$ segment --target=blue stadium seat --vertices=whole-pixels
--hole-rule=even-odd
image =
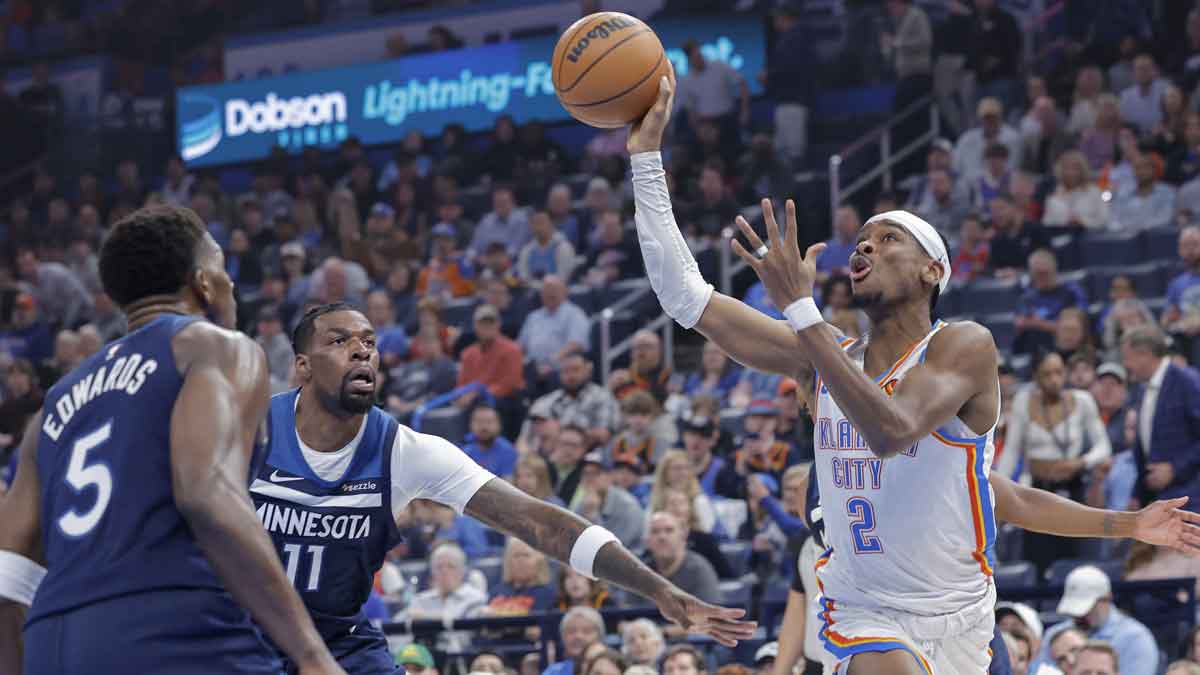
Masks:
[[[751,599],[751,584],[746,581],[740,580],[720,581],[720,588],[722,599],[722,605],[729,607],[748,607]]]
[[[1069,573],[1077,567],[1084,565],[1094,565],[1104,571],[1109,577],[1111,581],[1120,581],[1123,576],[1123,560],[1063,559],[1059,559],[1051,564],[1045,573],[1046,583],[1054,585],[1064,584]]]
[[[1142,247],[1139,240],[1140,233],[1114,232],[1090,233],[1083,238],[1081,246],[1081,262],[1083,266],[1102,265],[1130,265],[1142,262]]]
[[[464,298],[453,299],[446,303],[443,309],[443,320],[446,325],[461,328],[468,328],[472,325],[473,313],[478,302],[475,298],[468,297]]]
[[[571,285],[569,292],[569,300],[581,308],[586,314],[591,315],[600,309],[598,301],[598,293],[593,287],[582,284]]]
[[[1165,294],[1168,281],[1167,273],[1169,268],[1160,263],[1151,262],[1126,268],[1126,274],[1132,279],[1138,298],[1150,298],[1159,297]],[[1092,296],[1096,299],[1101,299],[1097,296]]]
[[[489,590],[500,583],[502,572],[502,563],[503,561],[501,557],[487,557],[473,560],[470,564],[471,568],[481,571],[487,579]]]
[[[1009,523],[1001,523],[998,529],[994,550],[996,559],[1000,563],[1020,562],[1023,558],[1024,531]]]
[[[963,312],[977,316],[988,314],[1010,312],[1015,311],[1021,290],[1016,280],[980,279],[965,287],[960,303]]]
[[[998,592],[1003,593],[1009,590],[1037,585],[1037,572],[1035,566],[1029,561],[1015,561],[998,565],[994,571],[994,577]]]
[[[729,563],[735,577],[741,577],[747,573],[751,549],[749,543],[742,541],[734,541],[732,542],[722,543],[719,547],[721,552]]]
[[[980,322],[990,329],[997,346],[1000,350],[1005,351],[1010,350],[1014,341],[1015,333],[1014,315],[1010,313],[994,314],[986,316],[980,318]]]
[[[423,418],[423,421],[420,432],[442,437],[457,445],[461,444],[467,430],[467,422],[462,411],[454,406],[447,406],[429,411]]]
[[[1173,261],[1178,258],[1177,250],[1178,246],[1179,230],[1174,227],[1153,228],[1143,231],[1143,239],[1145,259],[1151,261],[1169,260]]]
[[[960,285],[952,285],[947,288],[946,292],[940,295],[937,303],[936,312],[938,316],[944,319],[963,313],[962,300],[964,293],[964,286]]]

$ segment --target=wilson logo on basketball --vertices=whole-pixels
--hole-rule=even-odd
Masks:
[[[635,22],[617,17],[604,21],[591,28],[572,48],[566,58],[573,63],[577,62],[592,40],[597,39],[606,39],[611,35],[627,28],[637,26]]]

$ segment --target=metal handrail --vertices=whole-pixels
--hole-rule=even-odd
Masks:
[[[892,170],[894,165],[918,151],[940,134],[940,118],[933,95],[926,95],[906,107],[829,158],[829,169],[831,228],[832,232],[837,209],[844,201],[881,176],[885,189],[891,189],[893,181]],[[845,159],[865,149],[874,141],[878,141],[880,150],[880,163],[843,188],[840,169]],[[927,111],[929,118],[929,129],[902,148],[892,151],[892,128],[921,111]]]

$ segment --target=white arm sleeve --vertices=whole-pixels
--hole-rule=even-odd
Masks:
[[[402,425],[397,432],[391,459],[393,516],[397,516],[412,499],[428,499],[451,507],[460,514],[477,491],[495,476],[477,464],[458,448],[443,438],[413,431]]]
[[[685,328],[691,329],[699,320],[713,292],[713,287],[704,280],[674,218],[660,152],[644,152],[631,155],[633,185],[635,202],[635,221],[639,244],[644,258],[647,275],[665,313]]]

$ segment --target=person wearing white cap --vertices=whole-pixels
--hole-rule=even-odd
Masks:
[[[772,641],[762,645],[755,653],[754,660],[754,664],[759,675],[769,675],[772,673],[776,659],[778,655],[779,645],[778,641]]]
[[[694,328],[746,367],[796,378],[816,422],[817,480],[824,504],[825,541],[833,547],[815,563],[826,603],[821,638],[842,673],[861,674],[981,672],[989,666],[988,646],[993,638],[995,587],[990,574],[996,525],[988,474],[993,452],[992,435],[999,412],[998,354],[990,332],[977,324],[932,322],[930,313],[949,281],[950,266],[944,241],[928,223],[906,211],[887,211],[868,220],[859,233],[857,247],[849,261],[854,297],[871,317],[874,328],[868,340],[843,340],[823,322],[811,295],[821,243],[800,254],[794,203],[787,201],[786,238],[782,237],[769,200],[762,203],[770,243],[764,244],[743,218],[736,222],[750,244],[750,252],[735,242],[734,250],[754,269],[787,319],[776,321],[713,289],[702,276],[675,221],[659,150],[671,109],[672,85],[663,77],[658,100],[629,136],[638,237],[651,285],[666,314],[686,328]],[[1097,511],[1079,525],[1055,518],[1056,530],[1115,533],[1114,515]],[[1168,505],[1155,505],[1163,519],[1182,532],[1187,522]],[[1022,507],[1010,510],[1009,519],[1036,527],[1032,512]],[[1134,531],[1133,518],[1119,520],[1127,536]]]
[[[1104,571],[1095,566],[1085,565],[1076,568],[1066,577],[1064,592],[1055,611],[1074,619],[1056,625],[1046,631],[1040,656],[1031,667],[1034,673],[1040,664],[1053,664],[1049,647],[1056,635],[1070,627],[1078,628],[1093,640],[1102,640],[1112,645],[1118,655],[1122,675],[1153,675],[1158,672],[1159,654],[1156,642],[1149,629],[1135,619],[1122,612],[1113,605],[1111,583]]]

